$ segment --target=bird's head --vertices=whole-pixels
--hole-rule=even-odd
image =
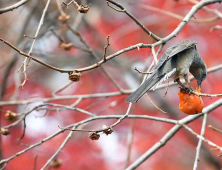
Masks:
[[[198,88],[200,88],[203,81],[203,79],[204,81],[207,75],[207,68],[205,63],[203,63],[205,62],[201,63],[200,67],[198,67],[195,74],[194,75],[195,79],[196,79],[198,84]]]

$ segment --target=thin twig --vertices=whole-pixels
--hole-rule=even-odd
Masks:
[[[34,47],[34,45],[36,41],[36,39],[39,33],[40,29],[43,24],[44,18],[47,10],[51,1],[52,0],[48,0],[42,14],[41,19],[40,18],[39,24],[34,37],[33,36],[33,40],[29,51],[27,55],[30,56],[32,55],[32,51]],[[24,79],[20,86],[18,87],[21,88],[19,87],[23,88],[25,84],[28,79],[27,78],[27,70],[26,66],[27,67],[30,60],[31,58],[32,60],[32,57],[28,57],[29,60],[28,61],[26,57],[25,60],[23,62],[21,67],[19,68],[23,68],[23,72],[22,72],[24,75]]]
[[[173,13],[169,11],[164,10],[157,8],[147,5],[143,4],[139,4],[140,7],[146,9],[157,12],[161,13],[165,15],[167,15],[180,20],[183,20],[184,16]],[[219,17],[217,16],[215,17],[213,17],[205,19],[195,19],[191,18],[191,22],[198,23],[205,23],[203,24],[213,22],[219,19]]]
[[[30,150],[31,149],[36,147],[53,138],[61,133],[65,131],[65,129],[71,128],[75,126],[79,126],[92,121],[103,119],[120,119],[124,116],[122,115],[110,115],[106,116],[97,116],[89,118],[74,124],[68,126],[63,129],[61,129],[55,133],[43,139],[36,143],[29,146],[25,149],[16,153],[16,154],[8,158],[4,159],[3,158],[0,162],[0,165],[4,164],[17,157]],[[175,124],[178,122],[175,120],[165,118],[153,117],[154,116],[140,115],[129,115],[125,117],[127,118],[134,119],[146,119],[158,121],[174,124]]]
[[[31,39],[33,39],[35,38],[24,34],[23,36]]]
[[[153,72],[154,71],[149,72],[145,72],[138,70],[135,66],[135,69],[138,73],[143,74],[152,74]]]
[[[6,168],[7,163],[5,163],[1,168],[0,170],[4,170],[5,166]]]
[[[156,54],[157,58],[158,57],[165,44],[166,43],[162,43],[159,48]]]
[[[193,170],[196,170],[198,166],[199,158],[201,156],[199,156],[202,143],[202,139],[200,137],[196,150],[196,157],[195,158]],[[201,132],[200,136],[203,137],[205,133],[205,131],[207,120],[207,115],[209,114],[204,114],[202,125]]]
[[[52,29],[49,30],[51,31],[54,36],[55,34],[55,36],[60,42],[61,43],[65,42],[64,41],[58,34],[57,36],[57,33]]]
[[[69,106],[57,104],[47,103],[36,106],[29,111],[25,113],[16,114],[18,115],[16,116],[20,116],[24,115],[23,117],[10,124],[3,127],[4,128],[8,129],[13,127],[17,125],[21,122],[24,121],[24,128],[22,137],[18,139],[18,142],[23,138],[25,134],[25,130],[26,126],[25,121],[27,115],[36,110],[38,111],[39,110],[44,110],[40,107],[49,106],[60,107],[65,109],[68,110],[74,110],[87,115],[92,117],[95,116],[94,114],[88,111],[78,108],[74,107],[79,103],[76,103],[82,101],[78,99],[73,105],[74,106]],[[55,108],[57,109],[52,109],[58,111],[62,110],[57,108]],[[45,108],[43,109],[46,110],[50,110],[51,109]],[[47,111],[46,112],[43,116],[45,116],[47,112]]]
[[[208,126],[208,127],[217,132],[222,133],[222,130],[219,129],[214,127],[211,125]]]
[[[89,116],[93,116],[91,117],[96,116],[94,114],[88,111],[78,108],[71,106],[62,105],[58,104],[46,103],[44,105],[52,106],[64,108],[68,110],[74,110],[85,114]]]
[[[203,140],[205,142],[209,145],[212,146],[217,149],[221,151],[222,151],[222,147],[217,145],[206,138],[202,136],[201,136],[197,133],[187,126],[186,125],[182,125],[183,127],[194,135],[199,139]]]
[[[220,29],[221,31],[222,27],[222,26],[218,25],[215,26],[210,28],[210,32],[215,31],[213,30]]]
[[[156,66],[158,62],[156,53],[155,52],[154,46],[151,47],[152,54],[154,58],[154,59]]]
[[[16,114],[19,116],[23,116],[23,117],[10,124],[3,127],[4,128],[6,128],[7,129],[17,125],[25,119],[27,115],[34,111],[35,109],[36,111],[39,107],[46,106],[44,105],[39,105],[37,106],[36,106],[30,110],[24,113],[22,113],[18,114],[20,113]]]
[[[129,12],[120,4],[116,2],[113,0],[107,0],[107,2],[108,6],[119,12],[123,12],[127,14],[133,21],[135,21],[136,24],[140,26],[143,30],[144,31],[151,37],[155,40],[157,41],[161,40],[161,38],[154,34],[146,28],[143,24],[138,21],[138,19],[137,19]],[[120,10],[116,8],[111,6],[110,4],[109,6],[109,2],[118,7],[119,9],[120,7]]]
[[[37,161],[38,155],[35,155],[34,164],[34,170],[37,170]]]
[[[167,94],[169,85],[169,78],[167,81],[166,91],[165,89],[164,98]]]
[[[129,103],[129,104],[126,114],[125,114],[121,117],[113,124],[106,128],[104,128],[96,130],[89,130],[83,129],[79,130],[79,129],[61,128],[59,126],[60,129],[65,130],[75,131],[88,132],[93,132],[97,133],[106,131],[111,129],[112,131],[113,127],[114,127],[124,120],[128,115],[131,109],[132,103]]]
[[[85,68],[73,69],[61,69],[48,64],[36,58],[31,56],[24,52],[20,50],[9,42],[1,38],[0,37],[0,41],[1,41],[16,51],[20,54],[28,58],[30,58],[35,61],[49,68],[62,73],[69,73],[74,71],[78,72],[82,72],[91,70],[96,68],[100,66],[104,63],[105,63],[103,59],[98,62],[97,63],[90,66],[84,67]],[[137,49],[138,45],[141,48],[150,48],[151,46],[150,44],[146,44],[140,43],[135,45],[134,45],[123,49],[113,54],[106,57],[106,60],[109,60],[126,52]],[[88,51],[91,51],[91,49],[89,48],[90,50]]]
[[[17,8],[23,5],[29,1],[30,0],[22,0],[8,7],[2,8],[0,10],[0,14],[7,12],[12,11]]]
[[[62,16],[66,16],[66,14],[63,10],[60,4],[59,0],[56,0],[56,3],[59,11]]]
[[[24,138],[26,129],[26,116],[24,116],[23,121],[24,123],[22,136],[21,137],[17,139],[17,144],[19,144],[20,140]]]
[[[204,108],[202,113],[201,114],[191,115],[184,118],[178,121],[178,123],[165,134],[161,139],[161,140],[154,145],[149,149],[141,156],[127,168],[125,169],[128,170],[133,170],[137,168],[139,166],[152,155],[155,153],[167,143],[183,126],[181,126],[189,123],[202,116],[203,116],[203,114],[209,113],[215,109],[222,105],[222,99],[220,99],[210,105]]]
[[[163,38],[157,42],[151,45],[154,47],[155,47],[162,44],[162,43],[166,43],[167,42],[173,38],[177,36],[184,27],[191,19],[197,11],[198,11],[203,7],[207,5],[213,4],[216,3],[221,2],[221,0],[204,0],[206,1],[201,1],[197,4],[192,7],[188,14],[184,17],[182,21],[177,27],[174,31],[167,36]]]
[[[75,4],[78,9],[80,5],[74,0],[71,0],[71,2],[67,4],[73,3],[74,4]]]
[[[134,132],[133,134],[134,120],[132,120],[131,119],[130,124],[127,140],[127,156],[125,166],[126,169],[130,163],[131,153],[133,140]]]
[[[72,29],[72,26],[71,28],[67,22],[67,26],[73,34],[75,34],[84,45],[89,51],[89,52],[97,61],[97,63],[93,65],[96,66],[93,68],[100,67],[103,72],[107,77],[115,86],[120,92],[123,92],[123,90],[121,86],[119,84],[107,70],[105,67],[100,64],[101,63],[105,63],[108,59],[108,57],[105,57],[106,59],[104,60],[104,56],[102,60],[100,60],[100,58],[92,49],[82,37],[78,32]],[[108,43],[109,45],[109,35],[107,38]],[[81,72],[82,71],[76,70],[77,72]]]
[[[146,95],[149,100],[153,105],[155,108],[162,112],[166,114],[168,112],[166,112],[161,109],[152,101],[147,93],[146,94]]]
[[[106,61],[106,57],[107,49],[110,45],[109,41],[110,35],[108,35],[107,38],[107,44],[104,48],[104,54],[103,58],[104,62]]]
[[[222,13],[217,9],[211,9],[205,6],[201,8],[203,9],[209,13],[211,13],[217,15],[217,17],[222,18]],[[190,2],[194,4],[198,4],[199,2],[200,1],[193,0],[189,0]]]
[[[42,102],[46,102],[58,100],[62,100],[77,99],[79,98],[84,99],[92,98],[109,97],[124,95],[123,94],[122,92],[108,92],[106,93],[100,93],[88,94],[76,95],[58,96],[46,98],[35,98],[24,100],[5,101],[0,101],[0,106],[9,105],[22,105],[40,101]],[[208,68],[208,73],[212,73],[214,72],[222,69],[222,64],[215,66]],[[131,89],[129,90],[124,90],[124,94],[129,94],[130,94],[135,91],[135,89]],[[166,87],[168,85],[166,84],[162,84],[155,89],[157,90],[162,89]],[[172,82],[169,83],[169,87],[177,84],[172,81]],[[189,76],[189,79],[192,80],[195,78],[193,76]],[[183,81],[182,79],[182,83],[185,83],[184,79]]]
[[[51,158],[47,160],[47,161],[41,169],[42,170],[44,170],[51,161],[60,153],[65,146],[68,141],[73,135],[75,132],[74,131],[70,131],[68,135],[61,145],[58,149],[52,156]],[[73,128],[73,130],[77,128],[79,126],[75,125],[77,126],[73,126],[72,130]]]
[[[115,5],[121,9],[118,9],[110,5],[108,1],[107,0],[107,5],[118,12],[125,12],[125,10],[123,6],[114,1],[112,2],[111,3]]]
[[[203,96],[212,98],[213,97],[222,97],[222,94],[211,94],[201,93],[194,91],[192,91],[192,93],[198,96]]]

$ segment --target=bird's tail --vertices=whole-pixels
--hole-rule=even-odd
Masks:
[[[135,91],[128,97],[127,98],[125,101],[128,103],[134,103],[138,101],[143,95],[157,83],[165,76],[161,77],[155,78],[154,77],[155,74],[154,74],[149,78],[142,84],[141,84],[139,88]]]

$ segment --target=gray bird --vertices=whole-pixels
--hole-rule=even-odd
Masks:
[[[141,84],[139,88],[130,95],[126,100],[127,103],[134,103],[138,101],[146,92],[152,88],[154,91],[161,83],[169,78],[173,78],[177,83],[184,87],[179,78],[181,76],[183,76],[186,82],[189,86],[192,91],[193,89],[190,83],[189,76],[189,72],[192,74],[197,81],[198,87],[200,88],[202,81],[206,78],[207,74],[207,68],[205,63],[198,53],[196,46],[197,42],[196,42],[192,40],[185,40],[177,45],[169,48],[166,50],[160,58],[153,72],[149,78],[142,84]]]

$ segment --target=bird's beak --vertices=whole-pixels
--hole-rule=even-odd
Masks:
[[[201,82],[198,82],[198,89],[202,88],[201,87]]]

